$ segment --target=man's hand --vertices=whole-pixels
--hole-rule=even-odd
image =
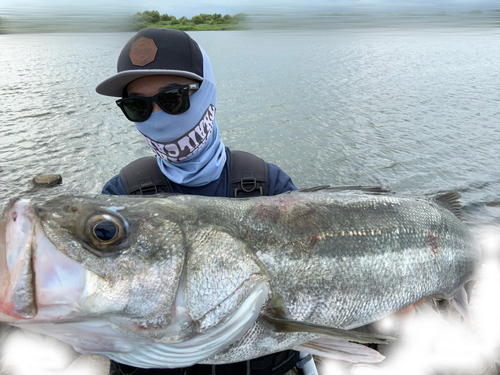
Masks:
[[[424,303],[426,300],[426,298],[422,298],[422,299],[418,301],[413,304],[406,307],[393,314],[393,317],[400,323],[404,323],[409,321],[412,320],[415,314],[415,307],[420,305]]]

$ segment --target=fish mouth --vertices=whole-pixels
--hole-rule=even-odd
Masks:
[[[0,308],[1,320],[7,320],[30,319],[34,317],[37,312],[34,287],[32,253],[33,255],[34,211],[27,200],[15,200],[4,210],[0,224]]]
[[[0,321],[23,323],[36,323],[44,321],[63,320],[77,310],[85,291],[87,272],[81,265],[58,250],[45,234],[40,220],[30,200],[18,199],[8,202],[0,218]]]

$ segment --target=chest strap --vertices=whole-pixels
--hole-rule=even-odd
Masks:
[[[250,153],[242,151],[231,151],[230,175],[229,182],[230,197],[239,197],[237,198],[265,195],[269,195],[269,187],[268,170],[267,165],[264,160]],[[171,193],[168,180],[158,166],[156,156],[151,156],[139,159],[132,162],[120,170],[120,177],[125,189],[127,195],[151,195],[161,193]]]
[[[125,189],[127,195],[151,195],[161,193],[171,193],[167,178],[161,171],[158,166],[156,156],[151,156],[138,159],[125,166],[120,172],[120,177]]]
[[[264,160],[250,153],[242,151],[231,151],[230,188],[230,197],[234,197],[239,198],[255,196],[265,196],[269,195],[268,182],[268,170],[267,165]]]

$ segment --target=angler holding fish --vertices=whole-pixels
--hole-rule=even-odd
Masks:
[[[118,59],[118,73],[100,84],[96,90],[99,94],[122,97],[117,103],[127,118],[134,123],[156,156],[138,160],[126,167],[105,185],[103,194],[153,194],[157,192],[167,192],[208,196],[241,197],[278,194],[297,189],[290,178],[278,167],[248,153],[230,151],[221,140],[215,114],[217,106],[216,88],[210,61],[204,50],[186,33],[175,30],[149,28],[138,32],[124,47]],[[246,373],[250,367],[258,368],[261,374],[282,374],[299,362],[298,353],[290,350],[282,353],[270,355],[259,362],[235,364],[216,369],[218,374]],[[193,373],[212,372],[207,366],[196,366]],[[161,372],[167,374],[183,374],[184,370],[179,369]],[[277,373],[269,369],[275,367],[280,368]]]
[[[398,197],[381,189],[343,189],[325,188],[297,191],[290,178],[278,167],[250,154],[228,150],[220,140],[216,116],[216,91],[210,63],[204,51],[186,33],[165,29],[144,29],[127,42],[118,60],[118,72],[95,89],[101,94],[123,98],[116,101],[127,118],[134,123],[157,157],[140,159],[124,168],[104,186],[103,193],[116,196],[76,197],[64,196],[42,201],[15,200],[5,204],[0,223],[0,321],[59,338],[80,352],[101,354],[113,360],[113,371],[138,374],[283,374],[294,369],[300,360],[298,351],[354,361],[375,362],[384,359],[375,351],[355,343],[383,343],[391,338],[353,331],[357,328],[406,309],[429,296],[451,299],[467,315],[464,284],[471,278],[480,260],[477,244],[459,218],[458,195],[449,193],[433,200]],[[165,192],[182,193],[166,197],[121,197],[117,195],[145,195]]]

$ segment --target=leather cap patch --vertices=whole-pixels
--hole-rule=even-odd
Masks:
[[[144,66],[154,61],[157,51],[158,50],[153,40],[149,38],[143,37],[139,37],[132,45],[130,49],[129,56],[133,65],[140,66]]]

